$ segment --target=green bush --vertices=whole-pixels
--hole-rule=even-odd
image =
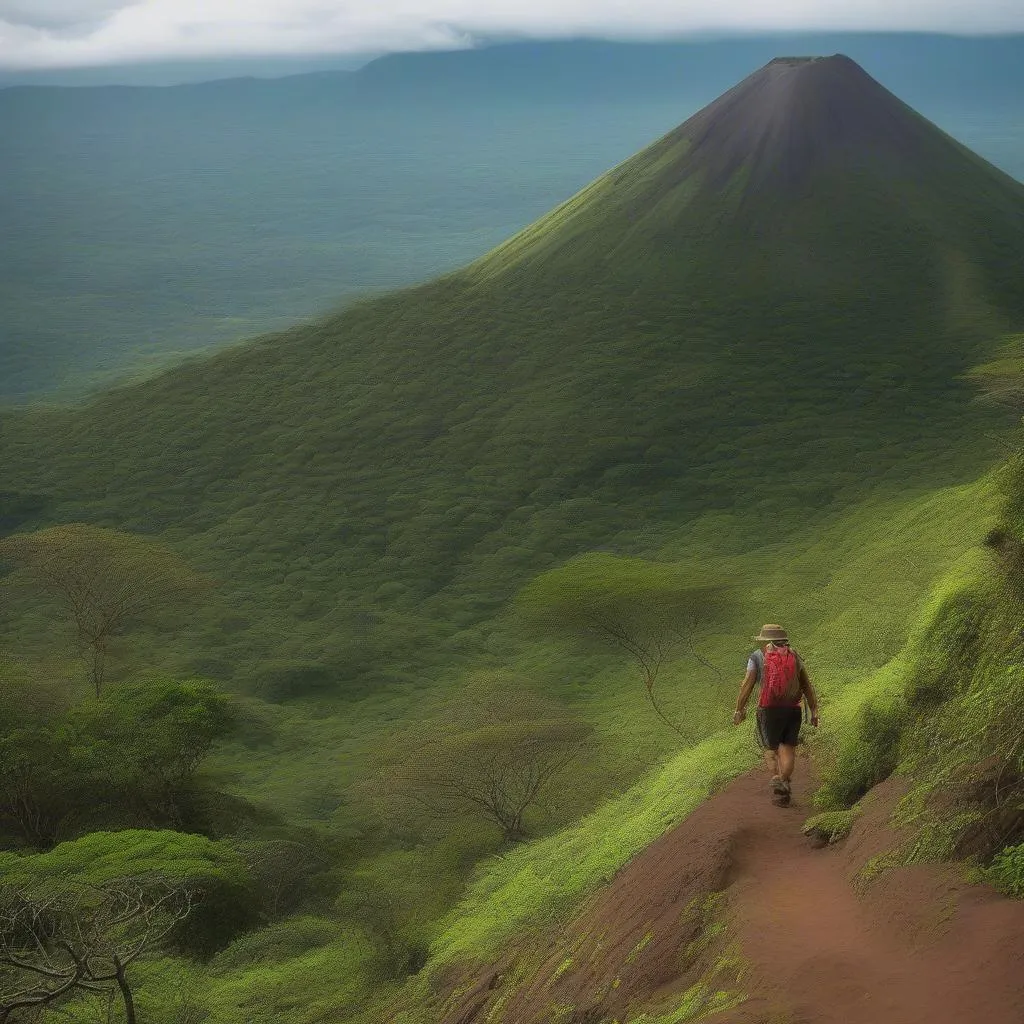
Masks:
[[[993,862],[984,875],[997,889],[1014,898],[1024,899],[1024,843],[1019,845],[1007,848],[995,858]]]
[[[890,776],[899,763],[902,737],[910,721],[909,707],[900,697],[891,695],[886,699],[878,699],[864,705],[858,716],[853,730],[841,740],[836,760],[823,774],[823,783],[815,799],[819,806],[832,809],[852,806],[872,787]]]
[[[135,826],[202,828],[203,822],[195,820],[200,802],[194,775],[215,741],[229,734],[232,722],[225,696],[205,682],[156,679],[108,687],[101,698],[91,698],[50,721],[12,730],[0,738],[0,824],[18,833],[31,845],[43,849],[60,840],[99,830],[114,831]]]
[[[281,962],[300,956],[338,940],[339,928],[338,923],[325,918],[311,916],[300,916],[280,922],[239,937],[214,957],[210,964],[211,971],[226,972],[249,968],[256,964]]]
[[[176,943],[184,950],[204,955],[211,954],[258,921],[258,895],[243,859],[227,845],[201,836],[169,831],[129,830],[118,832],[96,832],[59,845],[47,852],[22,856],[10,853],[0,854],[0,875],[3,885],[26,893],[45,892],[55,885],[85,886],[96,885],[122,878],[161,879],[195,890],[201,897],[195,909],[174,931]]]
[[[333,864],[332,850],[321,836],[300,830],[275,829],[258,839],[243,839],[235,837],[228,841],[244,860],[259,890],[261,907],[264,917],[273,920],[283,917],[320,900],[329,900],[336,885],[330,870]]]

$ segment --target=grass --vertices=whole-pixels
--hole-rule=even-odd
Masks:
[[[701,802],[717,782],[752,764],[754,757],[748,738],[728,735],[714,737],[676,757],[665,767],[615,799],[610,800],[580,823],[504,856],[490,866],[472,886],[433,945],[433,957],[437,963],[489,957],[499,950],[503,942],[530,929],[555,923],[579,903],[583,895],[610,878],[631,857]]]
[[[1020,459],[1018,455],[992,479],[998,485],[992,510],[999,526],[987,534],[1003,538],[998,551],[977,546],[952,565],[937,585],[899,657],[857,689],[857,707],[833,745],[834,757],[817,800],[837,818],[874,783],[893,774],[903,778],[908,788],[892,819],[909,837],[899,846],[864,866],[866,878],[896,864],[958,859],[973,867],[976,873],[1013,893],[1014,842],[1020,839],[1022,756],[1018,709],[1024,682],[1019,666],[1021,587],[1020,563],[1012,554],[1019,542]]]
[[[926,593],[929,579],[960,562],[972,560],[989,521],[995,516],[995,484],[988,478],[975,485],[928,496],[897,511],[894,507],[859,510],[860,519],[835,525],[804,550],[805,566],[818,564],[819,586],[813,591],[799,572],[792,574],[789,592],[774,588],[772,576],[764,581],[765,590],[794,613],[784,616],[806,656],[823,698],[822,748],[851,732],[867,698],[888,692],[895,678],[895,659],[906,640],[908,598],[898,592],[906,586],[908,595]],[[755,763],[757,753],[747,733],[718,731],[701,743],[676,754],[619,797],[606,802],[579,823],[486,864],[432,947],[434,964],[491,956],[510,938],[560,921],[595,887],[608,878],[669,825],[686,815],[720,781]],[[740,667],[715,695],[717,717],[723,720],[741,675]],[[793,598],[797,595],[820,612],[818,622],[801,621]],[[640,697],[634,694],[630,742],[645,730],[636,720]],[[621,695],[626,687],[620,677],[613,691]],[[880,592],[888,596],[882,603],[870,600]],[[835,593],[845,594],[845,606],[836,600]],[[846,547],[835,548],[843,536]],[[759,621],[747,610],[748,621]]]

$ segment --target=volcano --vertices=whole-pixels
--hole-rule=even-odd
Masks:
[[[797,530],[808,515],[845,508],[873,493],[938,486],[977,475],[999,414],[976,404],[964,374],[1024,328],[1024,188],[912,111],[846,57],[775,59],[675,129],[467,268],[422,286],[360,303],[326,319],[191,363],[137,386],[120,388],[1,452],[16,492],[50,495],[62,517],[168,531],[225,578],[252,623],[255,650],[268,634],[261,601],[294,608],[307,634],[341,632],[353,616],[400,614],[458,627],[486,617],[539,568],[593,547],[656,551],[711,515],[750,524],[751,537]],[[392,666],[418,653],[399,654],[382,639],[380,657]]]
[[[700,256],[713,258],[739,236],[742,245],[759,232],[782,238],[790,234],[787,225],[799,221],[797,244],[844,258],[870,233],[882,260],[888,245],[900,246],[899,235],[925,235],[969,254],[995,228],[996,261],[982,257],[988,272],[1012,289],[1010,265],[1018,259],[1024,186],[954,140],[883,87],[849,57],[838,55],[827,57],[780,57],[768,63],[663,137],[607,174],[477,264],[483,274],[556,254],[563,270],[576,263],[576,253],[594,261],[588,242],[603,255],[619,253],[639,267],[647,254],[684,258],[711,237]],[[744,262],[744,253],[731,253],[727,262]],[[888,224],[892,237],[881,241]]]

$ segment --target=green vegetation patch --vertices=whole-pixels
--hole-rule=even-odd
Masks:
[[[1009,842],[1019,840],[1024,819],[1024,736],[1018,711],[1024,701],[1024,675],[1020,626],[1024,594],[1018,514],[1021,500],[1021,459],[1017,456],[997,475],[1001,523],[987,531],[935,588],[903,652],[891,664],[859,688],[859,709],[848,718],[816,799],[839,816],[872,784],[893,773],[905,780],[908,788],[892,818],[908,837],[897,849],[881,854],[864,867],[862,874],[869,879],[893,864],[955,859],[981,869],[981,876],[1013,891],[1017,856]]]
[[[845,810],[827,811],[809,817],[803,824],[801,829],[804,834],[823,841],[828,844],[839,842],[848,835],[861,811],[859,805]]]
[[[207,954],[223,945],[238,932],[252,926],[256,920],[256,896],[243,860],[226,844],[203,837],[170,831],[129,830],[121,832],[93,832],[71,842],[62,843],[45,853],[22,855],[0,852],[0,874],[7,890],[42,896],[68,888],[84,889],[125,878],[163,880],[194,890],[198,898],[195,910],[179,927],[176,934],[183,946]]]
[[[1012,847],[1008,847],[995,857],[984,877],[999,890],[1014,898],[1024,899],[1024,843]]]
[[[431,949],[434,964],[491,957],[512,936],[557,922],[600,882],[607,881],[637,852],[698,805],[721,779],[732,776],[753,764],[756,756],[744,735],[719,734],[669,760],[665,767],[575,824],[488,864],[449,919]]]

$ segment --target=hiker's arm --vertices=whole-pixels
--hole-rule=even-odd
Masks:
[[[818,723],[818,699],[805,667],[801,662],[800,671],[800,678],[801,690],[807,700],[810,709],[812,722],[815,727]]]
[[[756,682],[756,671],[752,669],[748,669],[744,677],[737,700],[733,720],[735,725],[741,723],[745,716],[745,707]]]

